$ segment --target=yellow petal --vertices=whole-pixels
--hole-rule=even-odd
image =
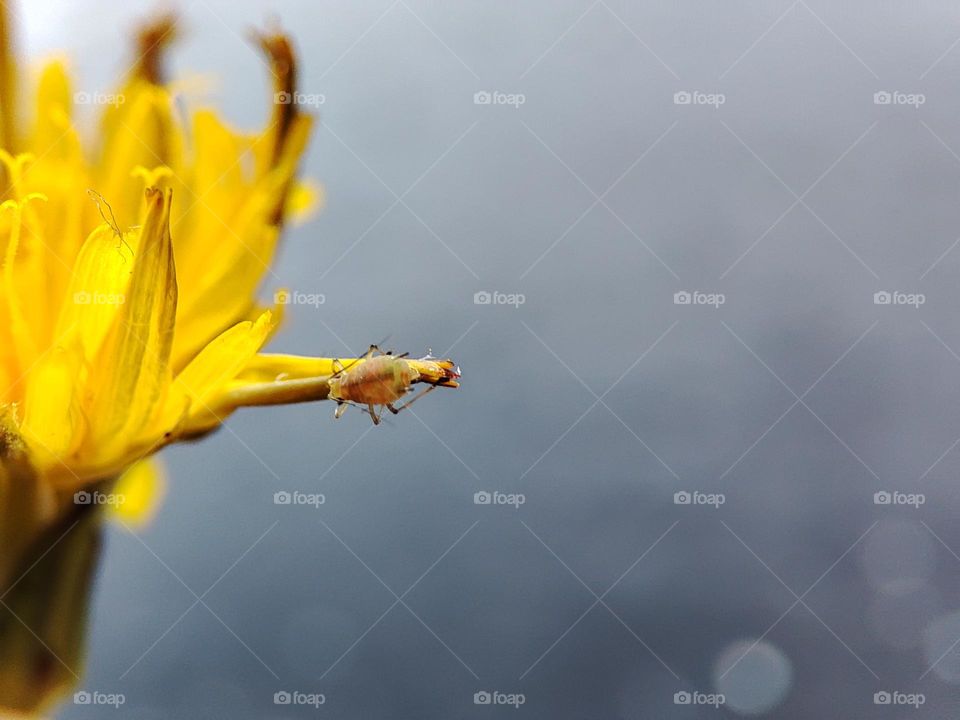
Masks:
[[[108,332],[112,328],[121,309],[126,302],[126,296],[140,235],[136,233],[128,233],[121,239],[109,225],[101,225],[90,234],[80,251],[60,314],[55,334],[58,340],[70,332],[75,333],[81,344],[84,359],[90,364],[94,361]]]
[[[32,148],[39,158],[51,155],[58,158],[72,153],[75,141],[67,131],[70,126],[70,111],[75,100],[71,96],[71,85],[65,64],[62,60],[54,60],[46,64],[41,72],[36,95],[36,119],[32,141]]]
[[[151,188],[146,191],[147,211],[125,299],[96,365],[91,372],[90,389],[94,395],[91,412],[91,423],[97,431],[93,441],[97,452],[110,452],[137,434],[156,412],[169,383],[169,359],[172,345],[177,302],[177,284],[169,226],[171,192]]]
[[[9,238],[3,251],[0,296],[5,301],[9,323],[8,327],[10,350],[13,357],[19,359],[19,370],[14,364],[15,372],[21,372],[30,367],[39,355],[38,340],[47,319],[46,311],[48,299],[43,291],[46,285],[46,277],[41,253],[38,248],[39,242],[34,233],[25,228],[25,210],[32,199],[46,200],[45,196],[38,194],[29,194],[17,200],[7,200],[0,204],[0,213],[6,216],[2,220],[9,223]],[[20,168],[29,160],[25,154],[14,158],[0,149],[0,159],[12,177],[19,180]],[[25,301],[33,295],[35,302]]]
[[[24,403],[24,417],[20,431],[35,454],[47,458],[65,458],[78,446],[83,428],[82,414],[75,381],[81,364],[76,352],[61,347],[55,347],[39,359],[30,373]]]
[[[112,515],[122,521],[136,527],[143,527],[153,518],[161,504],[166,487],[166,471],[159,458],[154,457],[149,459],[139,461],[124,472],[118,480],[112,491],[119,501],[108,506]]]
[[[266,353],[257,355],[249,362],[240,375],[239,379],[248,382],[270,382],[280,379],[300,379],[323,376],[329,376],[348,364],[358,365],[363,359],[344,359],[338,366],[339,360],[332,358],[320,358]]]
[[[223,333],[205,347],[175,379],[160,420],[163,426],[157,430],[165,433],[180,424],[206,428],[220,423],[235,408],[223,405],[222,396],[240,371],[244,368],[268,339],[275,326],[272,312],[266,311],[254,322],[246,321],[238,324]],[[184,416],[189,410],[189,417]]]
[[[294,184],[287,199],[285,213],[291,224],[296,225],[303,223],[322,207],[325,200],[323,187],[310,181],[302,181]]]
[[[104,120],[105,145],[103,151],[103,161],[94,188],[109,200],[122,229],[133,225],[139,213],[142,195],[136,183],[130,183],[130,173],[136,166],[151,167],[166,165],[177,175],[182,162],[182,136],[173,118],[173,102],[168,92],[161,88],[137,80],[116,96],[118,104],[107,107]]]
[[[261,136],[252,148],[257,158],[258,174],[253,185],[245,188],[228,203],[216,203],[214,199],[198,205],[203,207],[200,215],[190,227],[194,240],[205,244],[203,250],[191,249],[191,274],[178,318],[178,335],[174,364],[178,367],[193,357],[209,337],[250,316],[252,301],[274,258],[279,239],[286,199],[296,173],[299,158],[308,142],[313,118],[298,114],[291,122],[279,159],[269,162],[262,156],[269,148],[270,133]],[[243,203],[237,207],[235,198],[243,197]],[[183,255],[178,251],[178,262]],[[202,171],[209,174],[210,167]]]
[[[175,379],[177,390],[186,394],[195,405],[206,405],[225,384],[233,379],[263,345],[273,328],[272,312],[266,311],[254,322],[241,322],[223,333],[204,348],[201,352]]]

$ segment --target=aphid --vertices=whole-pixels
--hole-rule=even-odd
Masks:
[[[406,358],[407,354],[396,356],[389,354],[373,355],[379,348],[372,344],[361,362],[356,361],[345,367],[338,361],[334,362],[335,374],[329,379],[329,398],[339,403],[334,416],[339,419],[349,404],[365,405],[374,425],[380,424],[382,409],[377,413],[376,406],[382,406],[396,414],[439,386],[457,387],[456,379],[460,374],[451,361],[438,361],[428,355],[416,363],[436,366],[432,377],[423,376]],[[412,390],[412,385],[417,382],[428,383],[429,387],[399,407],[394,404]]]

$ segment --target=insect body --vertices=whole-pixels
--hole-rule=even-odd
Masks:
[[[374,355],[378,348],[372,345],[363,359],[345,367],[338,360],[334,365],[336,371],[329,381],[329,398],[338,402],[335,418],[340,418],[349,404],[365,405],[374,424],[380,424],[382,410],[378,413],[375,407],[383,406],[396,414],[439,385],[457,387],[456,379],[459,375],[450,361],[438,361],[429,357],[416,361],[407,360],[406,355],[396,356],[388,354]],[[394,404],[408,393],[415,382],[425,382],[431,386],[399,408]],[[422,376],[414,364],[437,370],[434,378]]]

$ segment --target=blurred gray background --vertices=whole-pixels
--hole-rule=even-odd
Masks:
[[[328,404],[239,413],[215,437],[163,453],[172,479],[167,500],[152,526],[137,535],[111,527],[95,599],[85,689],[125,694],[121,710],[66,703],[59,718],[473,718],[948,717],[960,698],[960,384],[960,12],[949,2],[526,1],[518,4],[408,0],[343,3],[200,0],[183,9],[185,34],[171,58],[172,74],[216,77],[206,97],[240,127],[257,127],[269,114],[269,77],[243,35],[273,17],[294,33],[301,53],[303,91],[324,98],[305,169],[329,194],[324,213],[288,235],[275,272],[292,290],[325,295],[323,306],[294,306],[272,350],[339,356],[385,338],[398,351],[449,353],[463,365],[463,388],[438,392],[379,429],[352,411],[336,424]],[[70,53],[80,89],[105,90],[129,60],[128,31],[154,4],[56,1],[26,7],[24,48],[35,60],[58,49]],[[283,490],[325,494],[320,508],[273,504]],[[322,707],[274,704],[276,692],[323,693]],[[482,491],[524,494],[523,506],[474,504]],[[522,306],[474,304],[481,291],[523,294]],[[875,304],[875,292],[923,294],[923,305]],[[898,504],[875,504],[877,491],[922,494],[923,505]],[[674,304],[682,291],[723,295],[723,305]],[[723,495],[720,507],[677,503],[683,492]],[[703,704],[713,692],[725,695],[719,708]]]

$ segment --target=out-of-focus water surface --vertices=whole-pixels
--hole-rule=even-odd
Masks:
[[[435,393],[384,427],[352,412],[335,424],[329,404],[240,412],[213,438],[164,452],[173,482],[156,522],[137,536],[112,526],[97,589],[85,689],[125,695],[119,718],[481,718],[512,713],[521,718],[948,717],[960,694],[960,401],[960,13],[951,2],[636,2],[531,0],[523,3],[385,1],[249,3],[203,0],[185,10],[184,35],[170,61],[190,95],[215,104],[236,124],[254,128],[269,113],[269,78],[244,34],[274,16],[295,34],[302,57],[302,92],[324,97],[305,169],[329,194],[324,214],[290,234],[264,296],[280,285],[326,296],[322,306],[292,306],[275,350],[340,356],[386,337],[398,351],[451,353],[463,366],[463,388]],[[152,3],[59,3],[27,6],[24,49],[33,57],[68,50],[82,90],[104,90],[129,59],[126,34]],[[274,504],[279,490],[324,494],[320,508]],[[112,709],[66,703],[63,720],[111,716]],[[523,305],[474,304],[481,291],[524,295]],[[523,494],[523,505],[474,503],[476,492]]]

